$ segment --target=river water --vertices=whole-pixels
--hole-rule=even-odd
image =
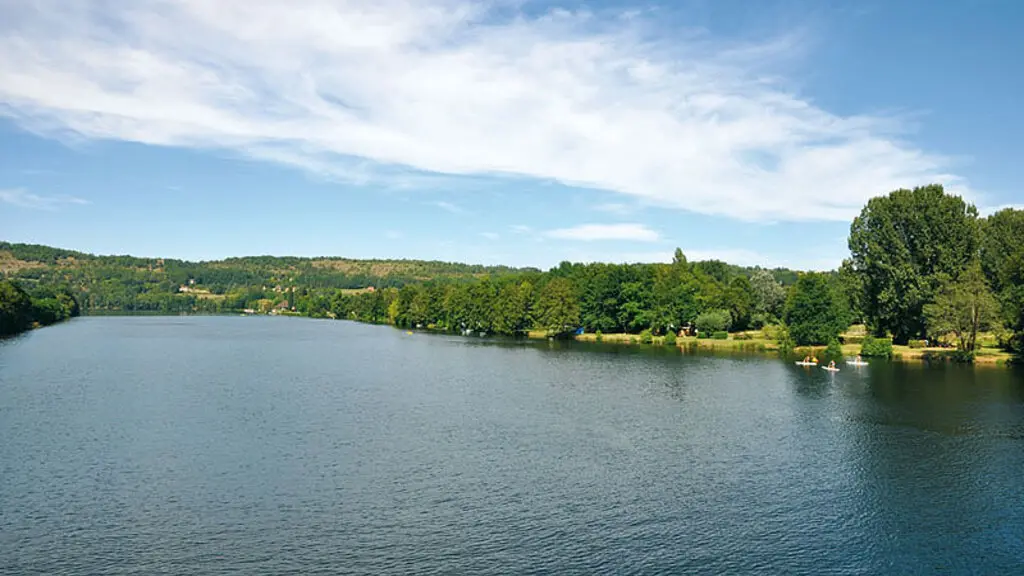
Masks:
[[[833,374],[765,357],[692,356],[665,349],[505,341],[422,334],[346,322],[264,317],[86,317],[0,342],[0,574],[1024,574],[1024,375],[1004,369],[931,368],[883,363]]]

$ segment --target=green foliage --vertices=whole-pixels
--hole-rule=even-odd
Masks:
[[[665,334],[664,340],[664,344],[668,346],[677,346],[677,336],[674,331],[670,331]]]
[[[554,278],[545,285],[541,292],[537,306],[541,326],[547,330],[549,334],[558,335],[574,330],[579,326],[580,312],[572,285],[566,278]]]
[[[862,344],[864,340],[865,336],[845,336],[841,338],[844,344]]]
[[[976,254],[978,246],[977,210],[959,197],[945,194],[941,185],[930,185],[909,190],[897,190],[886,196],[871,199],[851,226],[849,245],[852,257],[850,266],[862,290],[861,302],[865,319],[876,337],[891,331],[897,343],[904,343],[911,338],[927,336],[923,308],[932,301],[943,278],[956,278]]]
[[[597,330],[595,333],[595,338],[596,342],[602,342],[603,338],[603,334],[601,330]]]
[[[724,340],[728,339],[729,334],[725,331],[717,331],[712,333],[712,339],[719,340]]]
[[[989,328],[998,316],[999,306],[989,289],[979,263],[974,262],[956,279],[945,279],[939,287],[934,303],[924,305],[924,312],[930,332],[937,337],[952,333],[957,341],[957,347],[959,351],[972,354],[977,347],[977,336],[978,332]]]
[[[891,339],[887,338],[880,338],[869,335],[864,337],[861,348],[860,355],[864,357],[879,357],[890,358],[893,354],[893,344]]]
[[[743,341],[752,340],[753,338],[750,333],[743,332],[739,332],[741,333],[736,333],[733,337],[734,340],[739,340]]]
[[[694,323],[699,335],[709,335],[715,332],[724,331],[729,329],[732,318],[730,312],[726,310],[709,310],[698,315]]]
[[[653,337],[650,329],[645,329],[639,333],[639,339],[640,343],[645,344],[651,344],[653,341]]]
[[[825,361],[834,361],[838,362],[843,359],[843,353],[842,348],[838,340],[832,339],[828,344],[823,354]]]
[[[1001,305],[1001,315],[1004,325],[1011,330],[1011,336],[1006,339],[1007,347],[1016,354],[1018,362],[1024,361],[1024,241],[1024,210],[1004,209],[990,216],[981,223],[980,261],[984,272]]]
[[[913,339],[908,341],[907,346],[912,349],[922,349],[926,347],[924,340]]]
[[[784,326],[773,330],[773,337],[777,342],[780,355],[784,357],[790,355],[796,346],[796,342],[790,334],[788,329]]]
[[[750,277],[750,285],[752,292],[755,316],[760,316],[755,322],[752,318],[752,325],[756,324],[760,327],[767,323],[772,318],[777,318],[781,317],[787,296],[785,288],[776,279],[772,273],[766,270],[758,270]]]
[[[785,319],[789,333],[797,345],[821,345],[837,339],[839,335],[848,325],[846,313],[827,275],[818,273],[808,273],[801,276],[793,288],[786,305]]]
[[[31,326],[33,319],[33,304],[28,294],[14,283],[7,281],[0,281],[0,336],[15,334],[26,330]]]

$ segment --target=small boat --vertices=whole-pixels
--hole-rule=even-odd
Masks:
[[[839,370],[839,368],[835,368],[826,366],[823,366],[822,369],[827,371],[834,372],[838,372]]]
[[[808,362],[798,361],[794,363],[799,366],[817,366],[817,362]]]
[[[869,363],[865,361],[850,360],[846,360],[846,364],[854,366],[867,366]]]

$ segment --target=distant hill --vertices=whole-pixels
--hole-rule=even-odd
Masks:
[[[166,312],[196,310],[218,311],[244,308],[254,301],[292,290],[308,293],[333,293],[340,289],[389,288],[433,280],[460,282],[487,277],[540,274],[539,269],[476,265],[450,262],[396,259],[354,259],[335,257],[294,257],[252,256],[195,262],[166,258],[143,258],[126,255],[97,255],[41,245],[0,242],[0,277],[15,280],[27,288],[60,286],[68,288],[77,295],[85,310],[158,310]],[[717,261],[694,263],[709,275],[719,279],[741,275],[749,276],[758,268],[740,267]],[[784,286],[795,282],[796,272],[777,268],[771,272]]]

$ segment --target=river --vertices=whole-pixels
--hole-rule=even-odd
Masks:
[[[416,333],[339,321],[262,317],[98,317],[78,319],[0,342],[0,574],[895,574],[1007,574],[1024,572],[1024,376],[1014,371],[881,363],[833,374],[766,357],[686,355],[667,349],[507,341]]]

